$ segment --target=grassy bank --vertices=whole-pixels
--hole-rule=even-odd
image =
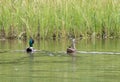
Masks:
[[[118,37],[119,39],[120,31],[120,13],[119,15],[120,1],[118,0],[71,0],[0,0],[0,27],[1,32],[5,31],[4,33],[6,37],[16,37],[24,35],[25,36],[32,36],[37,37],[37,35],[39,35],[43,38],[58,37],[66,37],[70,36],[81,37],[88,37],[95,36],[100,38],[101,37]]]

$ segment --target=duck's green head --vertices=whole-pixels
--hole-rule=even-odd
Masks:
[[[32,47],[33,47],[34,41],[31,37],[29,41],[29,46]]]

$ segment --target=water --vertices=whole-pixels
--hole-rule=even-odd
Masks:
[[[65,40],[51,41],[53,40],[40,41],[36,41],[34,46],[36,50],[38,50],[39,51],[31,54],[27,54],[24,50],[28,46],[27,42],[21,41],[20,40],[0,41],[0,82],[119,82],[120,80],[119,76],[120,76],[120,50],[120,45],[119,40],[86,40],[82,39],[84,40],[78,40],[76,44],[77,50],[76,56],[70,56],[65,52],[67,47],[70,43],[69,41]]]

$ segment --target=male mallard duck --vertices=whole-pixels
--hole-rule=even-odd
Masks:
[[[28,52],[33,52],[33,47],[34,41],[32,37],[30,37],[29,44],[30,48],[29,46],[26,50]]]
[[[75,44],[75,39],[72,39],[72,42],[71,47],[70,45],[68,49],[67,47],[67,52],[68,54],[73,53],[77,52],[76,51]]]

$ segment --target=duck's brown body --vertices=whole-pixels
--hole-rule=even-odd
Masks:
[[[75,43],[75,39],[73,39],[72,42],[71,46],[68,48],[67,47],[67,51],[68,55],[70,53],[75,53],[76,52]]]
[[[76,49],[71,48],[67,48],[67,53],[75,53],[76,51]]]

